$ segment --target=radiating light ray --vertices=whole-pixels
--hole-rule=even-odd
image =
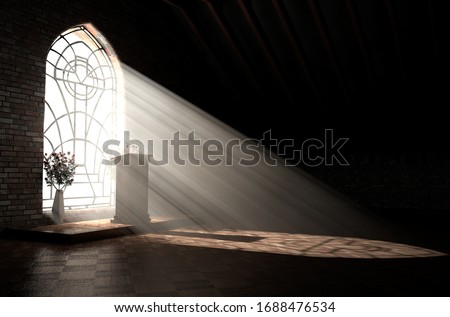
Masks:
[[[251,167],[239,165],[197,166],[190,164],[183,166],[174,163],[173,150],[169,147],[169,163],[164,166],[149,166],[149,211],[151,217],[160,216],[167,218],[183,216],[192,219],[192,224],[199,225],[203,228],[252,230],[371,238],[395,241],[401,237],[391,226],[339,195],[331,189],[297,168],[282,166],[269,166],[263,162]],[[156,160],[162,157],[161,140],[171,140],[175,131],[180,131],[182,138],[186,138],[189,132],[194,131],[197,138],[203,142],[208,139],[220,140],[224,144],[233,139],[244,140],[245,136],[146,77],[126,65],[122,65],[125,88],[124,128],[131,132],[131,138],[143,142],[147,153],[151,152]],[[245,154],[235,148],[231,155],[236,163],[240,158],[245,158]],[[187,150],[183,146],[179,156],[187,158]],[[150,151],[147,145],[147,140],[153,140],[154,148]],[[201,158],[201,151],[195,151],[196,157]]]

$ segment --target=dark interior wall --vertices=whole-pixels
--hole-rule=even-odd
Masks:
[[[301,167],[359,203],[372,209],[400,210],[449,210],[449,177],[450,165],[449,128],[446,111],[449,64],[445,30],[449,27],[444,0],[370,0],[364,1],[346,0],[275,0],[271,1],[229,0],[191,1],[169,0],[169,7],[177,17],[177,23],[191,40],[184,44],[197,46],[197,54],[207,59],[211,54],[214,62],[238,92],[238,101],[227,105],[224,111],[217,101],[222,94],[208,96],[196,104],[253,138],[260,138],[269,128],[277,139],[294,139],[298,150],[305,139],[312,138],[323,138],[324,129],[333,129],[336,136],[350,138],[343,151],[351,166],[321,166],[310,168],[300,163]]]
[[[397,208],[448,209],[449,161],[448,126],[445,114],[448,101],[448,49],[446,45],[448,18],[442,1],[432,0],[343,1],[337,0],[288,0],[266,1],[229,0],[187,1],[175,0],[147,1],[144,6],[138,1],[49,1],[1,0],[0,9],[0,227],[35,225],[41,221],[42,151],[42,137],[45,83],[45,59],[51,43],[60,33],[77,24],[90,22],[109,40],[122,62],[132,67],[251,137],[259,138],[270,128],[278,139],[293,138],[298,146],[307,138],[322,136],[325,128],[334,129],[338,136],[350,138],[344,152],[350,159],[350,167],[322,166],[307,170],[365,206],[376,208]]]
[[[373,210],[386,214],[391,213],[397,213],[397,215],[387,215],[394,217],[406,216],[410,214],[418,217],[419,222],[424,220],[425,215],[431,219],[437,215],[449,219],[450,201],[448,197],[450,190],[450,155],[446,153],[421,153],[417,152],[401,153],[391,153],[354,153],[347,156],[350,166],[334,167],[318,167],[307,169],[310,173],[325,181],[329,185],[361,205]]]
[[[204,46],[212,52],[216,63],[224,70],[224,74],[239,91],[240,101],[232,104],[222,113],[212,106],[217,98],[212,97],[200,106],[253,138],[260,138],[269,128],[277,139],[294,139],[298,150],[305,139],[312,138],[323,138],[324,129],[333,129],[336,136],[350,138],[343,151],[351,166],[319,166],[311,168],[300,163],[301,167],[359,203],[372,209],[400,210],[449,210],[450,149],[448,136],[450,132],[446,114],[449,97],[447,92],[449,64],[445,30],[449,28],[445,1],[429,0],[370,0],[364,1],[346,0],[275,0],[271,1],[227,0],[192,1],[170,0],[172,9],[181,17],[178,22],[191,37],[202,39],[204,45],[199,47],[198,54],[206,57]]]
[[[198,54],[206,60],[212,60],[239,93],[238,101],[229,105],[225,111],[211,105],[218,100],[212,94],[208,103],[199,103],[214,114],[254,137],[259,137],[266,129],[276,130],[281,137],[302,139],[327,127],[339,129],[355,140],[353,148],[373,150],[377,145],[384,150],[413,150],[419,142],[425,147],[434,148],[434,141],[446,128],[443,100],[447,100],[446,90],[448,63],[444,29],[448,28],[443,2],[434,0],[341,1],[337,0],[276,0],[272,1],[230,0],[187,1],[166,0],[167,7],[177,17],[176,21],[185,34],[185,47],[196,45]],[[424,129],[426,122],[440,122]]]

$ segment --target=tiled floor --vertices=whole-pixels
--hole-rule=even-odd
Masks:
[[[4,239],[0,239],[0,296],[430,296],[450,296],[450,272],[450,257],[444,253],[408,245],[361,239],[264,232],[223,230],[209,232],[184,228],[69,245],[63,245]]]

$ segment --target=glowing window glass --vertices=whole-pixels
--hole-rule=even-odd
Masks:
[[[105,157],[101,147],[105,141],[114,138],[114,134],[116,106],[116,74],[108,53],[111,54],[111,48],[105,49],[99,41],[102,39],[101,35],[94,37],[85,26],[77,26],[61,34],[53,43],[48,53],[46,65],[46,79],[44,133],[44,152],[48,153],[61,151],[74,153],[78,165],[74,182],[65,192],[65,206],[71,208],[80,208],[93,207],[101,205],[111,205],[113,201],[112,197],[114,186],[110,169],[101,163]],[[54,188],[48,187],[44,181],[43,186],[43,209],[51,208],[54,196]]]

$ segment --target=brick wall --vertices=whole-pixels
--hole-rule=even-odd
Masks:
[[[42,161],[41,157],[43,140],[43,127],[45,69],[46,39],[36,35],[33,31],[29,32],[30,28],[40,29],[46,22],[34,16],[32,12],[16,12],[18,8],[14,8],[7,3],[2,3],[0,13],[0,157],[0,227],[13,226],[28,226],[40,223],[42,219],[41,207],[42,187]]]
[[[415,152],[407,153],[367,153],[349,154],[347,158],[350,164],[349,166],[324,166],[309,168],[308,171],[338,191],[361,205],[373,210],[407,211],[411,213],[417,211],[437,212],[450,210],[450,201],[448,197],[450,190],[450,154],[446,153],[427,152],[423,153]]]

